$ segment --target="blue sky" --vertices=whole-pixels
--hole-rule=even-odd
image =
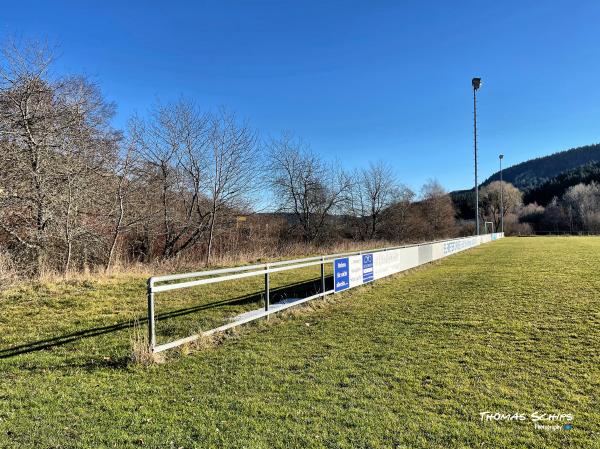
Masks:
[[[497,169],[499,151],[505,153],[507,165],[567,148],[600,142],[600,1],[467,2],[459,1],[268,2],[249,1],[92,2],[62,1],[3,4],[0,16],[0,38],[45,39],[61,47],[56,72],[87,73],[118,106],[115,126],[122,127],[133,112],[144,113],[157,99],[168,101],[186,95],[208,110],[223,105],[239,113],[266,137],[290,129],[328,159],[338,159],[349,168],[366,165],[370,160],[385,159],[393,165],[400,180],[417,190],[428,178],[437,178],[449,191],[472,186],[472,103],[470,79],[479,75],[485,80],[479,96],[480,177],[485,178]]]

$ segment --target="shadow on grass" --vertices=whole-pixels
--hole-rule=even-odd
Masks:
[[[96,327],[37,341],[0,350],[0,359],[5,359],[19,355],[48,349],[84,339],[120,331],[134,327],[135,320],[129,320],[105,326]],[[156,321],[162,321],[222,306],[237,306],[248,305],[252,303],[260,303],[263,299],[263,291],[226,300],[217,301],[192,307],[161,313],[155,316]],[[320,290],[320,278],[309,280],[270,290],[272,304],[280,300],[293,297],[305,297]],[[333,284],[333,277],[329,275],[326,279],[326,289],[331,289]],[[140,324],[147,323],[147,317],[139,317],[136,321]]]

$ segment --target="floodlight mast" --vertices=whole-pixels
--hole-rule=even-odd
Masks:
[[[475,189],[475,204],[476,226],[476,235],[480,235],[479,212],[479,201],[478,178],[478,170],[477,147],[477,123],[476,94],[477,90],[481,87],[482,83],[481,78],[477,77],[472,79],[473,96],[474,112],[474,167]]]
[[[504,157],[503,153],[499,155],[500,171],[500,203],[501,225],[501,231],[499,232],[504,232],[504,215],[503,194],[503,190],[502,169],[502,160]]]

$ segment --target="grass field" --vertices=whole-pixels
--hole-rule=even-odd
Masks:
[[[508,238],[478,247],[427,266],[350,291],[283,317],[247,326],[216,345],[182,354],[171,354],[167,363],[146,367],[130,363],[132,321],[145,313],[144,279],[111,279],[95,282],[84,281],[18,288],[0,294],[0,448],[198,447],[255,448],[600,448],[600,238],[543,238]],[[249,284],[157,299],[159,337],[170,338],[214,323],[231,314],[254,307],[260,298],[247,296],[261,286]],[[537,430],[531,421],[491,422],[479,420],[482,411],[509,413],[573,413],[573,430]],[[239,298],[215,308],[213,302],[226,298]],[[292,281],[288,274],[273,282],[282,285]],[[303,278],[312,279],[316,272],[303,271]]]

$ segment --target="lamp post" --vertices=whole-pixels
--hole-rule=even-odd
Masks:
[[[480,235],[479,216],[479,198],[478,183],[478,179],[477,146],[477,123],[476,100],[476,92],[480,87],[482,83],[480,78],[473,78],[472,81],[473,94],[474,112],[474,166],[475,188],[475,203],[476,225],[476,235]]]
[[[501,231],[499,232],[504,232],[503,221],[504,216],[503,199],[503,191],[502,170],[502,160],[504,156],[505,155],[501,154],[499,155],[500,173],[500,203],[501,225]]]

